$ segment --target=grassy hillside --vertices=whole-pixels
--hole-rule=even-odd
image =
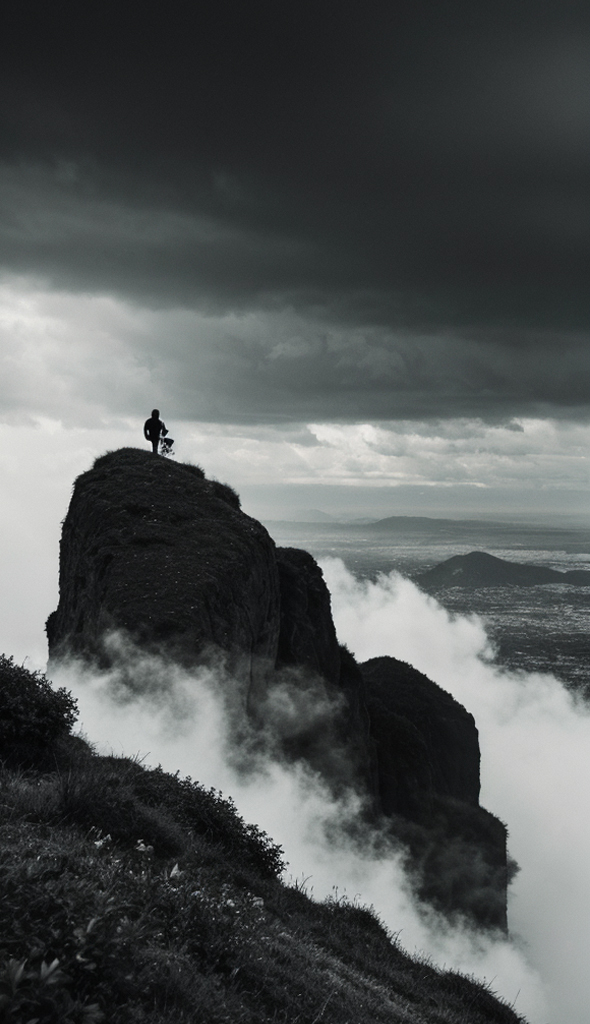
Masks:
[[[515,1024],[523,1019],[478,984],[405,955],[371,910],[337,899],[315,904],[302,890],[282,883],[283,853],[257,826],[246,825],[228,799],[189,780],[144,767],[128,758],[100,757],[71,732],[76,706],[66,691],[53,691],[44,677],[0,659],[0,1021],[34,1024],[138,1024],[291,1022],[295,1024],[485,1024]]]

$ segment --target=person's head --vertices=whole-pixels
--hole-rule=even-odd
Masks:
[[[151,415],[153,419],[158,419],[160,414],[158,409],[153,409]]]

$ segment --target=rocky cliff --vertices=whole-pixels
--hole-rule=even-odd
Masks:
[[[103,660],[105,656],[102,639],[106,631],[120,628],[145,647],[160,648],[162,644],[182,663],[193,663],[215,646],[251,666],[257,660],[276,661],[280,615],[279,578],[274,545],[264,527],[240,511],[238,497],[227,487],[207,480],[200,468],[176,463],[133,449],[123,449],[98,459],[91,470],[76,480],[69,510],[63,525],[60,554],[60,601],[47,625],[50,657],[64,649]]]
[[[63,527],[60,549],[60,600],[47,622],[50,661],[73,653],[106,666],[113,653],[104,643],[105,635],[117,629],[147,650],[162,651],[185,667],[217,659],[242,685],[244,709],[264,723],[269,711],[269,685],[287,684],[294,696],[292,716],[272,714],[284,755],[294,757],[304,756],[336,786],[366,777],[369,762],[368,718],[362,695],[362,678],[350,671],[349,658],[342,661],[330,610],[330,597],[319,568],[307,552],[278,549],[263,526],[240,510],[239,498],[229,486],[205,479],[202,470],[133,449],[122,449],[99,458],[91,469],[77,479]],[[348,740],[351,756],[345,760],[335,753],[335,746]]]
[[[478,807],[480,782],[479,777],[480,756],[477,729],[472,715],[449,694],[411,666],[390,656],[370,659],[360,667],[365,683],[372,735],[376,740],[380,802],[385,814],[398,813],[415,820],[427,818],[432,814],[432,801],[435,796],[452,798]]]
[[[330,609],[330,597],[320,569],[308,552],[277,547],[261,524],[243,513],[233,489],[206,478],[198,467],[179,464],[133,448],[106,454],[76,481],[61,540],[59,606],[46,623],[51,660],[71,653],[103,663],[111,657],[102,640],[109,631],[120,630],[145,649],[161,651],[186,666],[221,658],[243,685],[244,711],[253,723],[277,730],[276,745],[282,757],[304,759],[336,789],[351,785],[366,795],[367,821],[385,820],[390,833],[403,841],[421,895],[447,913],[466,913],[482,924],[503,928],[506,924],[506,855],[504,826],[479,806],[479,745],[473,717],[438,686],[412,668],[392,658],[376,658],[361,667],[338,642]],[[269,698],[281,687],[289,687],[291,715],[268,717]]]
[[[479,805],[480,759],[478,735],[473,716],[447,692],[411,666],[392,657],[378,657],[361,664],[370,721],[370,734],[376,747],[378,803],[411,853],[406,866],[415,877],[416,889],[425,900],[447,914],[459,911],[486,926],[506,928],[508,871],[505,825]]]

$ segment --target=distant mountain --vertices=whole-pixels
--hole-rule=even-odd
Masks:
[[[449,587],[472,587],[531,586],[557,583],[584,586],[590,586],[590,571],[578,570],[563,572],[544,567],[511,562],[480,551],[474,551],[464,555],[453,556],[416,578],[416,583],[425,589]]]
[[[371,530],[375,532],[412,532],[433,534],[456,535],[458,531],[483,530],[499,530],[514,529],[513,524],[492,521],[457,519],[438,518],[423,516],[395,515],[371,522]]]
[[[551,550],[557,549],[574,552],[586,551],[590,546],[590,531],[586,529],[568,528],[531,523],[496,520],[430,518],[425,516],[391,516],[372,523],[363,528],[368,536],[374,535],[410,538],[428,543],[455,542],[476,547],[490,547],[505,548],[520,545]]]
[[[307,526],[314,528],[330,527],[339,528],[356,527],[375,523],[375,517],[359,516],[350,517],[344,514],[338,516],[315,509],[296,511],[284,515],[279,519],[265,519],[264,522],[270,526],[288,526],[292,524]]]
[[[409,542],[423,545],[452,543],[462,548],[485,549],[535,548],[545,550],[558,550],[573,553],[588,552],[590,548],[590,530],[577,527],[563,527],[518,521],[436,518],[426,516],[396,515],[380,519],[335,517],[331,519],[296,521],[292,518],[279,520],[265,520],[264,524],[275,540],[283,543],[316,544],[329,537],[337,536],[362,543],[376,541],[380,544]]]
[[[294,511],[289,516],[289,521],[295,522],[312,523],[334,522],[338,520],[333,515],[326,513],[321,510],[313,509],[308,510]]]

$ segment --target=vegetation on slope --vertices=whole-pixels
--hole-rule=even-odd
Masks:
[[[317,904],[299,888],[282,883],[283,853],[266,834],[241,819],[231,801],[187,779],[148,769],[128,758],[100,757],[70,732],[76,705],[64,691],[56,692],[50,733],[31,743],[26,758],[20,729],[4,730],[1,735],[0,812],[0,1021],[26,1024],[182,1024],[263,1024],[267,1022],[323,1024],[516,1024],[521,1018],[480,984],[407,956],[370,910],[336,898]],[[28,716],[39,722],[51,688],[44,677],[0,659],[0,693],[9,692],[12,718],[26,733]]]

